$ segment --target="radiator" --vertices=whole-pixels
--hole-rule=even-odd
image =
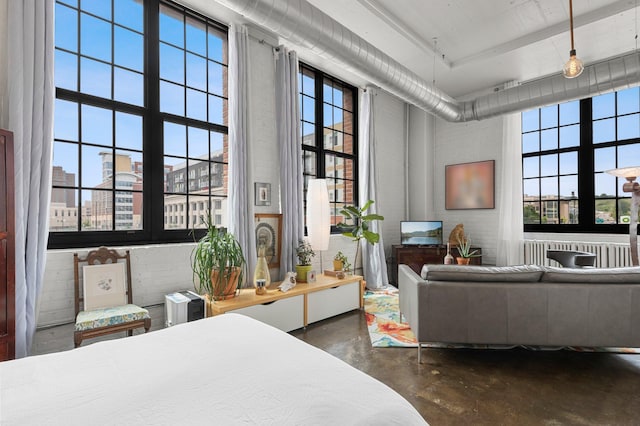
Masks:
[[[548,250],[568,250],[589,252],[596,255],[596,267],[616,267],[631,266],[630,249],[629,244],[621,243],[555,241],[542,240],[524,240],[524,249],[525,263],[548,266],[560,266],[557,262],[546,258],[546,254]]]

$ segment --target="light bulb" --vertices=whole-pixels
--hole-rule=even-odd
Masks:
[[[584,68],[583,62],[576,56],[576,51],[571,49],[570,54],[570,58],[564,66],[563,69],[563,75],[567,78],[575,78],[579,76],[583,72]]]

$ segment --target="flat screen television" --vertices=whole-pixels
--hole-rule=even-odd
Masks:
[[[402,221],[400,226],[401,232],[401,245],[443,245],[443,221]]]

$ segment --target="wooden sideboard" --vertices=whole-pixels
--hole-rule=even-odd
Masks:
[[[0,361],[11,359],[15,358],[15,235],[14,204],[14,179],[13,156],[13,136],[11,132],[0,130]]]
[[[420,274],[423,264],[443,264],[447,251],[446,245],[426,246],[415,246],[393,245],[392,248],[390,279],[391,284],[397,286],[398,264],[406,264],[417,273]],[[470,264],[478,265],[482,265],[482,256],[471,258]],[[456,247],[451,247],[451,254],[454,258],[458,256],[458,251]],[[481,248],[472,246],[472,250],[477,250],[478,254],[481,254]]]
[[[289,331],[304,327],[311,323],[363,307],[363,277],[355,275],[347,276],[343,279],[321,274],[314,283],[299,283],[292,289],[284,293],[277,289],[278,283],[272,283],[272,288],[268,289],[267,294],[257,295],[254,289],[241,289],[239,295],[231,299],[219,301],[206,301],[206,316],[213,316],[230,312],[243,314],[271,325],[284,331]]]

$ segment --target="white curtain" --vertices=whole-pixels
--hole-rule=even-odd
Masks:
[[[377,181],[375,147],[376,142],[374,124],[374,102],[375,94],[369,86],[362,94],[360,110],[360,128],[359,133],[360,137],[359,150],[359,180],[360,184],[359,203],[361,207],[370,199],[375,202],[366,213],[372,214],[379,213],[377,202]],[[379,234],[381,238],[377,244],[371,245],[364,239],[360,241],[362,252],[363,273],[369,289],[375,289],[385,287],[389,285],[384,249],[384,242],[382,236],[382,221],[373,221],[370,230]]]
[[[296,254],[295,249],[299,241],[304,235],[302,150],[299,138],[300,132],[300,122],[298,98],[298,60],[296,52],[288,50],[281,45],[276,51],[276,113],[277,137],[279,142],[280,158],[281,208],[283,212],[280,268],[281,275],[293,270],[296,263]]]
[[[229,34],[229,207],[229,231],[236,236],[246,258],[248,275],[245,280],[244,287],[251,287],[253,274],[257,260],[255,242],[253,201],[251,196],[252,192],[252,175],[251,171],[248,138],[248,71],[249,67],[248,36],[247,28],[243,26],[232,25]]]
[[[0,72],[4,81],[0,86],[7,89],[2,98],[2,114],[0,118],[0,126],[14,132],[16,251],[15,301],[16,305],[16,358],[25,357],[30,353],[37,317],[36,308],[42,285],[45,266],[51,184],[54,92],[53,69],[54,47],[54,0],[10,0],[1,2],[6,15],[6,37],[2,34],[2,43],[7,43],[0,51],[6,53]]]
[[[502,266],[522,264],[524,260],[523,210],[522,193],[522,170],[521,147],[521,113],[503,115],[502,165],[502,169],[500,178],[501,186],[499,201],[499,221],[496,264]],[[513,86],[512,82],[506,86]]]

